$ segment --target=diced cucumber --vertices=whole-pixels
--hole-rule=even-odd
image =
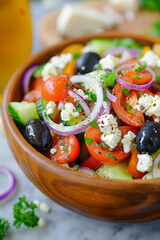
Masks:
[[[99,176],[108,178],[123,179],[133,179],[131,175],[127,172],[128,164],[129,163],[125,160],[121,162],[116,164],[117,165],[110,165],[104,164],[100,167],[98,168],[96,172]]]
[[[90,40],[87,45],[91,46],[91,49],[92,47],[94,51],[100,55],[104,52],[108,50],[113,48],[114,47],[114,43],[112,39],[96,38],[91,40]]]
[[[46,109],[46,107],[49,102],[47,101],[42,97],[38,99],[36,103],[37,112],[39,116],[40,119],[43,120],[42,113],[42,111]],[[49,116],[53,121],[58,114],[59,114],[59,111],[57,107],[55,109],[54,107],[54,112],[49,115]]]
[[[38,67],[37,68],[33,73],[33,76],[36,78],[40,76],[41,76],[42,71],[44,67],[46,64],[45,62],[44,64],[43,64]]]
[[[81,114],[77,117],[75,117],[68,121],[65,121],[61,119],[62,124],[65,126],[69,126],[74,125],[82,121],[83,120],[83,116]]]
[[[16,123],[22,126],[25,126],[29,120],[34,119],[39,119],[39,117],[37,113],[36,104],[34,103],[30,103],[23,101],[21,102],[10,102],[8,105],[8,110]]]

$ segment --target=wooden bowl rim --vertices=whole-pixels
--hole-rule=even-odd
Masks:
[[[109,32],[99,33],[94,34],[90,34],[69,39],[64,40],[58,44],[49,47],[45,49],[30,57],[30,59],[17,70],[11,78],[4,92],[2,104],[2,117],[3,121],[19,144],[32,158],[44,168],[46,168],[53,174],[73,179],[73,182],[80,182],[91,186],[95,186],[104,187],[111,183],[121,185],[135,184],[142,185],[140,184],[149,185],[153,185],[160,184],[160,178],[154,179],[149,179],[145,180],[139,179],[130,180],[120,179],[112,179],[92,176],[79,172],[71,170],[68,168],[64,167],[60,164],[55,163],[51,161],[51,160],[40,153],[31,146],[20,133],[16,125],[8,112],[8,102],[13,98],[12,91],[14,88],[14,83],[16,83],[19,76],[23,74],[26,69],[34,63],[38,59],[42,56],[49,53],[54,50],[68,45],[74,42],[77,42],[82,39],[86,41],[93,38],[131,38],[139,40],[146,40],[152,43],[160,42],[160,38],[152,36],[140,35],[141,34],[124,33],[116,31]]]

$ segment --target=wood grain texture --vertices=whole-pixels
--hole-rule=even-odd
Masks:
[[[77,213],[93,218],[102,220],[124,222],[129,222],[146,221],[160,217],[160,179],[144,180],[126,180],[106,179],[88,175],[71,170],[64,167],[53,162],[32,148],[19,132],[7,109],[8,103],[12,101],[17,101],[21,100],[21,80],[24,72],[31,64],[47,62],[52,55],[57,53],[66,46],[74,42],[84,43],[90,39],[95,37],[118,38],[129,37],[134,39],[139,43],[143,45],[151,45],[155,42],[160,42],[160,39],[152,37],[148,37],[140,35],[111,32],[113,33],[93,34],[64,41],[55,46],[46,49],[30,58],[14,75],[9,82],[5,91],[2,106],[2,114],[4,126],[8,142],[16,160],[25,174],[36,187],[40,189],[43,193],[55,202]]]
[[[125,20],[122,24],[118,24],[115,28],[116,30],[127,33],[131,33],[130,32],[138,34],[142,34],[145,33],[143,32],[152,28],[152,24],[156,21],[159,21],[160,17],[160,12],[154,12],[146,10],[140,10],[136,13],[135,20],[129,22]],[[44,17],[41,21],[40,23],[39,34],[43,45],[47,47],[57,43],[63,39],[65,39],[63,37],[59,35],[56,29],[56,24],[57,18],[60,12],[60,9],[59,11],[55,11],[51,12],[45,16]],[[80,3],[76,3],[74,4],[78,5],[95,8],[105,13],[105,8],[107,5],[107,0],[93,0],[91,1],[85,1]]]

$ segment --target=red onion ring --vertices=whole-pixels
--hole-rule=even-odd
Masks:
[[[0,200],[2,200],[9,196],[15,189],[16,185],[16,179],[12,172],[7,168],[2,166],[0,166],[0,173],[4,173],[6,176],[7,174],[7,176],[9,180],[9,187],[2,193],[0,193]]]
[[[144,85],[138,85],[129,83],[124,81],[118,76],[118,72],[123,68],[128,67],[133,67],[134,65],[132,62],[131,64],[127,64],[121,65],[116,68],[116,71],[117,81],[124,86],[125,86],[132,89],[139,90],[144,90],[150,88],[155,79],[155,74],[153,70],[149,67],[147,66],[145,69],[152,74],[152,78],[150,82]]]
[[[58,105],[58,110],[62,110],[62,109],[64,106],[65,105],[63,101],[60,101]]]
[[[30,66],[25,72],[22,79],[22,93],[23,95],[27,93],[29,90],[29,86],[31,78],[31,77],[33,73],[37,68],[38,66],[39,68],[40,64],[35,64],[31,66]]]
[[[128,51],[132,56],[132,57],[137,58],[138,58],[138,57],[140,50],[138,49],[132,49],[124,47],[116,47],[114,48],[109,50],[103,53],[103,56],[105,56],[109,54],[116,55],[121,55],[124,51]]]
[[[160,152],[155,159],[153,164],[152,173],[152,178],[159,178],[160,176],[160,170],[158,166],[158,165],[160,162]]]
[[[105,88],[107,98],[111,100],[112,102],[116,102],[117,98],[117,97],[112,94],[106,89]]]
[[[89,116],[91,112],[90,106],[89,105],[82,96],[81,96],[77,93],[71,90],[69,90],[68,93],[71,97],[78,101],[78,102],[82,107],[87,117],[88,116]]]

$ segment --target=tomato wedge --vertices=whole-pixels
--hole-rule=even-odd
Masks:
[[[34,79],[30,86],[30,90],[37,90],[42,91],[42,87],[44,83],[43,78],[42,80],[42,76],[37,77],[39,78]]]
[[[24,95],[23,99],[21,100],[23,101],[30,102],[28,103],[34,102],[35,104],[37,100],[41,97],[42,97],[41,91],[37,90],[32,90],[30,91]]]
[[[55,146],[54,144],[54,148],[58,149],[57,150],[55,154],[51,154],[51,159],[56,162],[60,164],[67,163],[74,161],[78,156],[80,152],[80,146],[79,142],[76,137],[77,136],[71,135],[69,136],[62,136],[57,142]]]
[[[138,151],[135,151],[132,155],[128,165],[128,173],[132,176],[137,179],[141,179],[146,173],[147,172],[143,173],[137,170],[138,157],[136,156],[139,154]]]
[[[137,127],[141,127],[145,122],[144,116],[143,113],[134,108],[134,107],[138,101],[138,97],[139,98],[141,94],[148,93],[146,94],[151,94],[150,90],[138,91],[131,89],[125,89],[129,91],[129,95],[127,96],[124,94],[122,86],[120,83],[116,83],[116,85],[115,85],[112,93],[117,97],[116,103],[112,102],[112,106],[116,114],[120,117],[122,121],[131,126]]]
[[[123,148],[121,141],[118,145],[113,151],[110,151],[109,147],[104,147],[100,144],[102,144],[101,137],[102,134],[100,130],[96,128],[92,127],[91,127],[86,131],[85,136],[86,138],[90,139],[90,143],[86,144],[88,150],[94,159],[100,162],[101,163],[105,163],[113,165],[119,162],[120,162],[126,158],[130,155],[130,151],[129,153],[124,153]],[[135,133],[136,134],[138,133],[137,129],[130,126],[120,126],[119,129],[120,131],[121,129],[122,137],[129,131],[131,131]]]

